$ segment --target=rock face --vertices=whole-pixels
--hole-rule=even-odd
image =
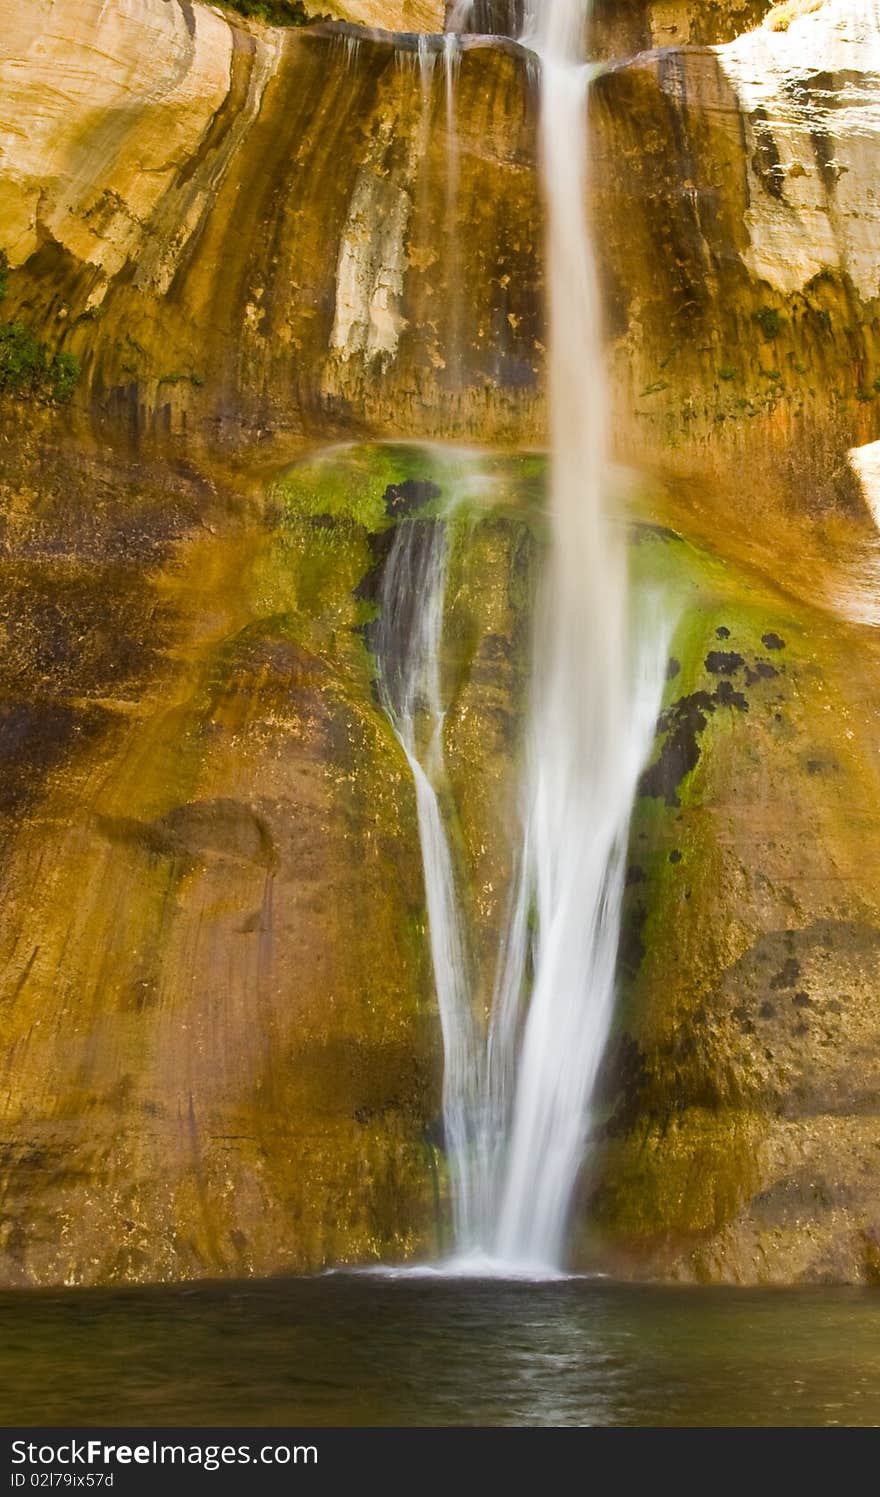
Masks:
[[[352,628],[363,611],[350,590],[370,561],[364,532],[343,518],[324,527],[280,495],[258,509],[209,492],[203,484],[96,459],[78,469],[33,446],[26,467],[41,471],[40,491],[8,527],[4,596],[11,642],[4,671],[2,742],[5,763],[2,950],[4,975],[3,1277],[6,1282],[97,1281],[297,1270],[327,1261],[399,1256],[433,1247],[433,1157],[426,1132],[437,1111],[437,1053],[424,954],[421,878],[410,786],[370,700],[369,664]]]
[[[693,553],[681,539],[648,536],[639,548],[667,554],[640,563],[645,570],[686,574],[689,594],[676,638],[655,756],[644,775],[631,838],[618,1031],[606,1058],[597,1158],[584,1188],[593,1235],[581,1249],[636,1272],[707,1281],[765,1282],[874,1280],[877,1248],[876,1158],[880,1137],[875,1101],[880,1040],[874,977],[880,934],[880,904],[872,857],[880,833],[877,717],[872,704],[878,661],[875,637],[788,596],[762,577]]]
[[[605,75],[596,86],[596,121],[602,243],[607,257],[618,398],[627,456],[727,486],[735,473],[739,505],[744,487],[763,506],[769,493],[800,511],[846,500],[848,472],[843,453],[877,435],[877,299],[880,273],[874,224],[880,56],[872,11],[831,2],[776,33],[761,27],[725,47],[648,55]]]
[[[106,95],[97,111],[90,93],[67,102],[34,140],[21,143],[23,96],[43,95],[43,25],[34,11],[7,67],[17,86],[4,109],[4,173],[0,199],[11,265],[10,307],[63,340],[84,362],[90,422],[115,439],[124,432],[168,446],[240,449],[258,441],[267,455],[289,456],[291,437],[369,429],[437,434],[444,429],[512,439],[520,428],[540,430],[536,245],[540,237],[534,169],[534,109],[522,55],[476,42],[447,83],[441,63],[442,38],[434,38],[420,60],[413,37],[364,36],[341,30],[243,32],[209,10],[150,0],[128,28],[115,10],[98,23],[87,0],[64,0],[52,10],[108,53]],[[156,75],[141,107],[129,103],[131,70],[142,51],[151,48]],[[164,14],[169,19],[163,48],[148,31]],[[446,88],[453,90],[455,128],[446,132]],[[467,222],[467,253],[455,226]]]
[[[543,438],[540,210],[535,168],[536,100],[526,54],[514,44],[467,37],[453,57],[431,36],[419,54],[412,39],[332,30],[241,31],[215,11],[150,0],[98,8],[89,0],[48,3],[15,11],[0,107],[0,208],[12,275],[8,308],[80,358],[86,371],[77,406],[92,430],[191,453],[260,445],[261,460],[286,459],[293,439],[358,431],[526,442]],[[608,294],[620,457],[722,485],[746,474],[755,499],[817,507],[845,499],[851,482],[842,453],[877,436],[877,260],[872,184],[876,176],[878,67],[870,14],[855,0],[831,0],[777,32],[762,27],[721,48],[649,53],[610,68],[594,88],[596,224]],[[132,101],[132,76],[146,54],[151,72]],[[63,91],[45,88],[49,75],[69,79]]]
[[[617,3],[613,0],[598,0],[593,9],[591,23],[594,54],[607,58],[619,58],[654,48],[705,46],[728,42],[757,25],[770,9],[769,0],[682,0],[658,0],[654,3]]]
[[[271,1272],[437,1251],[446,1189],[438,1120],[440,1061],[411,780],[375,697],[368,637],[378,568],[395,515],[386,495],[440,459],[368,445],[317,460],[311,449],[343,440],[446,437],[523,448],[544,441],[542,264],[535,77],[523,47],[476,33],[518,27],[479,4],[459,45],[333,25],[275,30],[189,0],[0,0],[0,246],[11,265],[0,320],[79,360],[83,371],[69,405],[44,404],[0,378],[4,660],[0,669],[3,1105],[0,1127],[0,1280],[39,1283]],[[681,600],[667,700],[634,823],[618,1028],[606,1061],[597,1144],[584,1178],[579,1258],[624,1271],[707,1279],[873,1278],[880,1270],[873,975],[880,933],[876,754],[873,523],[862,492],[878,427],[878,37],[872,9],[860,0],[833,0],[738,35],[765,7],[608,4],[596,9],[596,46],[608,57],[673,42],[611,63],[592,89],[594,221],[606,288],[618,458],[636,468],[634,568]],[[504,786],[515,751],[543,482],[531,459],[506,459],[456,580],[447,750],[473,909],[485,932],[480,1003],[505,885]],[[440,29],[439,12],[382,8],[331,12],[370,25]]]
[[[9,640],[2,683],[3,949],[2,1279],[6,1282],[97,1282],[297,1271],[325,1264],[433,1255],[443,1243],[439,1023],[431,985],[413,790],[406,762],[374,697],[375,664],[365,642],[396,494],[423,462],[396,447],[302,461],[276,479],[259,500],[121,458],[57,456],[50,426],[22,444],[13,430],[4,501],[4,611]],[[511,798],[498,790],[509,765],[529,575],[520,526],[478,514],[452,572],[452,629],[461,659],[450,663],[449,761],[457,782],[481,791],[461,820],[461,837],[483,926],[497,922],[504,872],[496,823]]]

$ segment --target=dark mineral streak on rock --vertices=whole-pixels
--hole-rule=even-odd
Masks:
[[[639,782],[639,795],[663,799],[668,806],[675,807],[680,804],[677,789],[684,777],[696,767],[700,754],[699,737],[706,727],[708,718],[719,707],[730,707],[743,712],[748,711],[748,702],[743,694],[734,690],[730,682],[722,679],[714,693],[697,691],[681,698],[659,716],[657,726],[658,735],[666,734],[658,758],[643,773]]]
[[[739,654],[735,652],[711,651],[705,658],[705,669],[712,674],[729,675],[735,673],[744,663],[744,658]]]
[[[398,518],[409,516],[441,496],[441,488],[431,480],[423,479],[409,478],[397,484],[390,484],[385,491],[384,499],[385,509],[389,517]]]

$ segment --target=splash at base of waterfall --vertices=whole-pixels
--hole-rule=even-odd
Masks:
[[[536,1283],[605,1278],[603,1274],[582,1274],[570,1272],[542,1263],[512,1263],[505,1259],[476,1253],[468,1255],[456,1256],[430,1263],[368,1266],[352,1270],[330,1270],[329,1272],[353,1272],[389,1279],[504,1281],[516,1281]]]

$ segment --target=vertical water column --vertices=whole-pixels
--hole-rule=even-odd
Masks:
[[[589,187],[586,109],[590,70],[582,57],[588,9],[582,0],[532,0],[522,40],[540,56],[542,178],[547,218],[548,389],[552,539],[536,632],[533,699],[529,734],[522,880],[512,919],[490,1042],[490,1085],[510,1087],[511,1071],[517,1076],[508,1123],[506,1172],[497,1211],[492,1252],[502,1264],[558,1266],[564,1261],[566,1229],[584,1151],[589,1105],[612,1017],[627,830],[639,769],[647,752],[662,680],[662,653],[656,642],[631,675],[624,531],[609,499],[607,388],[601,330],[601,305],[587,208]],[[520,1040],[520,1002],[527,909],[534,902],[534,974]]]
[[[375,647],[378,662],[381,698],[413,774],[424,875],[432,963],[444,1050],[443,1112],[445,1145],[449,1168],[456,1245],[471,1241],[475,1216],[474,1181],[471,1165],[475,1147],[474,1128],[480,1090],[480,1048],[471,1007],[470,965],[453,863],[440,802],[447,785],[443,746],[444,709],[441,662],[447,559],[446,527],[442,519],[400,519],[384,569]]]
[[[624,524],[615,511],[609,480],[607,396],[599,293],[587,207],[589,195],[587,103],[591,70],[583,55],[587,10],[586,0],[532,0],[522,39],[540,57],[542,178],[546,209],[551,541],[535,630],[533,676],[522,791],[522,830],[509,917],[499,953],[491,1016],[485,1036],[474,1018],[468,942],[444,818],[449,793],[443,757],[442,641],[446,569],[446,527],[439,520],[401,520],[386,564],[377,642],[383,701],[414,775],[432,958],[444,1048],[443,1109],[459,1266],[477,1272],[557,1271],[565,1262],[567,1228],[589,1128],[589,1109],[612,1018],[628,824],[640,769],[649,751],[662,688],[668,634],[661,617],[650,619],[642,638],[631,641]],[[448,231],[457,204],[458,150],[455,122],[456,43],[445,42]],[[418,45],[422,140],[427,146],[434,56],[423,38]]]
[[[447,382],[454,388],[460,388],[462,381],[463,266],[460,250],[459,217],[460,154],[457,121],[457,92],[461,63],[461,46],[459,36],[450,30],[443,37],[445,101],[446,162],[446,205],[444,235],[445,243],[447,296],[445,337]]]

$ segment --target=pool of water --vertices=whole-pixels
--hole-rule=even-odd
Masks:
[[[539,1282],[333,1274],[317,1278],[150,1289],[3,1292],[0,1296],[0,1418],[3,1424],[88,1424],[363,1426],[699,1426],[880,1425],[880,1291],[829,1289],[770,1291],[641,1287],[578,1279]]]

